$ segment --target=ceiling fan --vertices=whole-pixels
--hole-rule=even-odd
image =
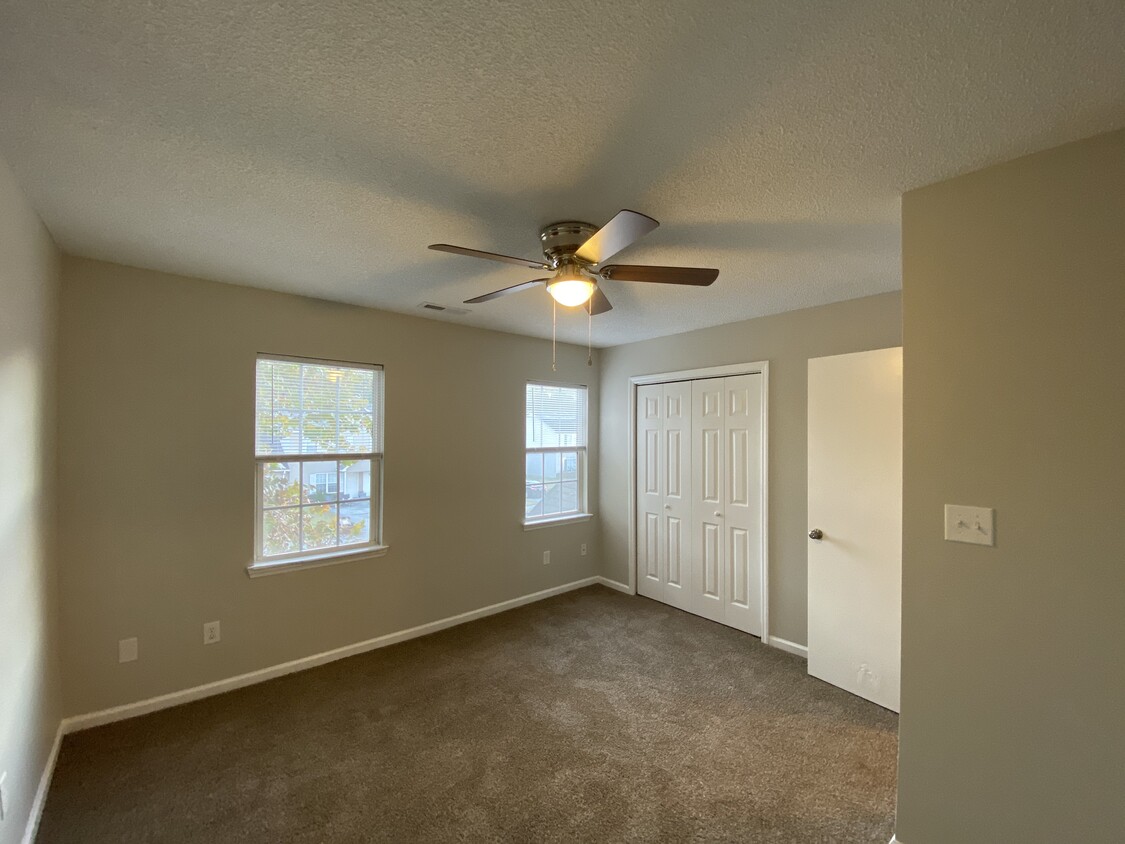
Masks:
[[[622,210],[600,229],[586,222],[566,221],[549,224],[540,231],[544,261],[525,259],[446,244],[430,244],[429,249],[555,272],[552,277],[536,279],[465,300],[465,304],[476,304],[545,284],[548,291],[559,304],[570,307],[584,306],[592,316],[611,310],[612,306],[598,284],[598,278],[622,281],[708,286],[718,278],[718,269],[616,264],[603,265],[606,260],[657,227],[659,223],[651,217],[627,209]]]

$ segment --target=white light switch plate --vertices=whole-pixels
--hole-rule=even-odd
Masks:
[[[990,546],[995,546],[994,510],[990,508],[946,504],[945,509],[945,529],[944,536],[946,540]]]

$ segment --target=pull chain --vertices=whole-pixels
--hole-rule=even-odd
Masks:
[[[587,366],[592,366],[592,307],[587,304],[588,322],[588,353]]]
[[[557,371],[556,348],[557,318],[557,303],[552,297],[552,371]]]

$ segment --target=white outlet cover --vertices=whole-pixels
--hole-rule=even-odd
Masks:
[[[211,644],[219,642],[221,639],[220,621],[214,621],[203,624],[203,640],[204,644]]]
[[[995,536],[994,509],[981,507],[946,504],[945,509],[945,527],[944,538],[948,541],[952,541],[991,546],[995,546]]]
[[[139,650],[138,640],[137,637],[130,638],[119,640],[119,663],[124,663],[138,660]]]

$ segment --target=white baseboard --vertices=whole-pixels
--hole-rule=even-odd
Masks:
[[[56,731],[52,747],[42,773],[33,801],[22,840],[22,844],[33,844],[38,830],[50,784],[56,765],[64,732],[64,723],[60,722]]]
[[[626,584],[604,577],[599,576],[594,578],[596,582],[609,588],[631,595],[636,594],[635,590],[631,588]]]
[[[223,693],[422,636],[604,581],[599,577],[588,577],[583,579],[407,629],[233,677],[123,705],[64,719],[60,728],[63,733],[70,733],[142,715]]]
[[[807,660],[808,658],[808,650],[807,646],[798,644],[781,638],[776,636],[770,636],[768,640],[768,644],[779,649],[799,656]]]

